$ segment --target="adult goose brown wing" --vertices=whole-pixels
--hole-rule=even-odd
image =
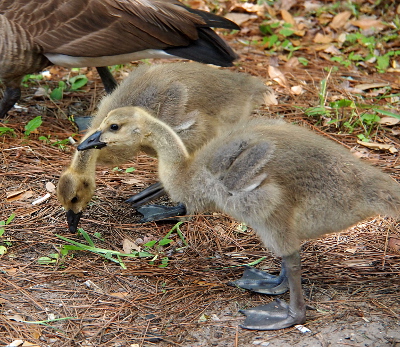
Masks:
[[[229,67],[237,56],[232,50],[210,27],[238,29],[236,24],[226,19],[204,11],[189,9],[176,0],[52,0],[46,1],[24,0],[3,0],[0,4],[0,32],[3,39],[0,43],[0,77],[7,88],[0,104],[0,117],[1,119],[20,97],[19,85],[24,75],[38,71],[51,64],[72,67],[94,66],[101,67],[145,58],[168,57],[179,57]],[[116,84],[109,72],[100,67],[100,73],[108,93],[112,91]]]

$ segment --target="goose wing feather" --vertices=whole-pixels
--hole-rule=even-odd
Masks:
[[[25,26],[27,31],[43,49],[45,53],[62,54],[74,56],[91,56],[94,51],[96,56],[111,56],[149,49],[163,49],[174,46],[185,46],[198,38],[197,27],[208,27],[206,14],[198,15],[199,11],[189,10],[178,1],[174,0],[58,0],[47,1],[40,3],[36,1],[6,0],[0,5],[0,12],[10,20]],[[210,15],[210,22],[217,23],[216,16]],[[121,37],[122,32],[124,39],[116,42],[115,37]],[[224,24],[224,18],[219,21]],[[90,45],[91,49],[86,48]]]
[[[217,149],[209,163],[208,170],[218,178],[231,194],[241,191],[250,191],[258,187],[264,180],[267,176],[263,169],[271,159],[275,147],[272,142],[264,141],[253,142],[246,139],[233,139]]]

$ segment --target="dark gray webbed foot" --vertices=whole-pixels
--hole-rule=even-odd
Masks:
[[[240,327],[251,330],[273,330],[286,328],[298,324],[304,323],[306,319],[305,311],[301,310],[294,310],[287,304],[279,299],[268,304],[245,310],[241,310],[239,311],[247,316],[244,322]]]
[[[181,216],[186,214],[186,210],[185,205],[181,204],[176,205],[178,206],[151,205],[146,205],[138,208],[137,211],[143,215],[143,218],[139,220],[140,223],[144,223],[154,221],[160,221],[164,220],[171,221],[175,221],[179,219],[173,217]]]
[[[289,289],[288,280],[286,276],[286,271],[283,265],[279,276],[272,275],[265,272],[249,266],[245,266],[245,270],[242,277],[235,281],[229,282],[228,285],[236,286],[245,289],[255,292],[263,294],[274,295],[283,294]]]

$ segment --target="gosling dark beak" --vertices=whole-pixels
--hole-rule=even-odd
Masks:
[[[101,138],[102,133],[101,131],[97,131],[94,133],[86,139],[77,147],[78,151],[81,151],[94,148],[96,149],[100,149],[106,146],[108,144],[107,143],[100,141],[100,136]]]
[[[67,218],[68,225],[70,232],[75,233],[77,232],[78,225],[83,212],[75,213],[71,210],[68,210],[66,214]]]

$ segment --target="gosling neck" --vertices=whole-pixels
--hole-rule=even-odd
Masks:
[[[76,151],[73,158],[71,163],[70,168],[71,169],[77,173],[82,174],[86,174],[89,172],[95,172],[97,158],[99,154],[99,150],[97,149],[88,149],[90,150],[80,151]]]
[[[189,154],[183,141],[169,125],[151,116],[145,116],[145,125],[143,129],[143,138],[142,143],[144,146],[148,146],[154,148],[160,161],[165,165],[177,165],[186,162],[189,158]]]

